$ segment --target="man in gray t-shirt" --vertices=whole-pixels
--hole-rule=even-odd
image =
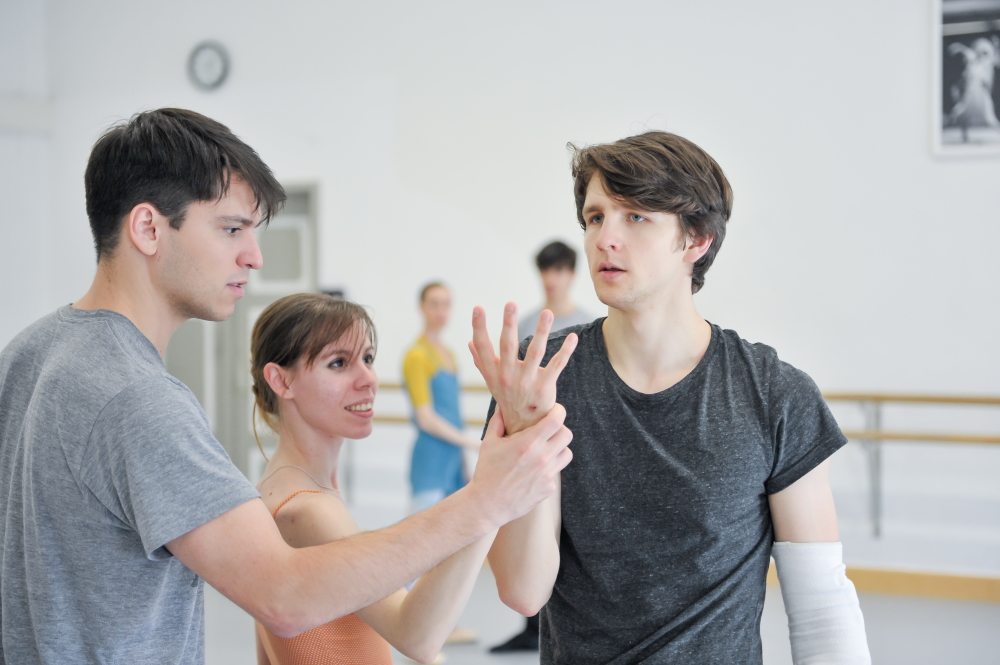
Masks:
[[[5,476],[6,519],[3,534],[3,660],[9,663],[52,662],[142,662],[152,653],[162,662],[201,662],[204,658],[203,581],[165,548],[170,541],[258,495],[212,435],[207,419],[191,391],[168,374],[154,345],[124,316],[107,310],[83,311],[66,305],[20,333],[0,355],[0,469],[21,471]]]
[[[94,280],[85,296],[23,330],[0,355],[0,665],[59,663],[198,663],[204,661],[203,581],[209,583],[275,633],[287,638],[372,604],[553,494],[555,476],[570,459],[563,409],[552,409],[537,426],[506,438],[492,433],[483,443],[475,475],[466,487],[433,507],[391,527],[314,547],[293,548],[284,542],[267,508],[213,437],[206,418],[190,391],[166,372],[162,359],[172,334],[186,319],[224,320],[231,315],[252,271],[263,265],[254,230],[280,206],[285,193],[257,154],[221,124],[191,111],[162,109],[142,113],[108,131],[94,146],[85,175],[87,211],[99,259]]]
[[[550,330],[554,333],[565,328],[592,321],[595,317],[580,307],[572,300],[570,292],[575,275],[576,261],[577,255],[575,250],[561,241],[553,241],[544,246],[534,258],[545,293],[545,302],[543,307],[525,315],[518,321],[518,339],[522,340],[535,333],[542,311],[547,310],[553,313],[554,319]]]

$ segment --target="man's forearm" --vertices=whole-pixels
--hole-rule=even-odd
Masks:
[[[271,589],[280,596],[275,602],[276,624],[281,633],[293,635],[356,611],[389,595],[455,553],[493,531],[498,525],[477,510],[482,504],[463,495],[473,490],[466,488],[437,504],[389,528],[362,534],[320,546],[292,550],[287,553],[287,560]]]
[[[841,542],[803,543],[779,542],[774,544],[772,550],[789,625],[789,635],[794,665],[871,665],[863,617],[854,584],[846,577]]]
[[[558,492],[526,515],[501,527],[489,553],[490,565],[496,579],[498,591],[502,601],[508,606],[524,615],[529,616],[536,614],[549,598],[558,572],[560,560],[558,538],[559,521],[558,506]]]
[[[293,635],[353,612],[387,596],[459,550],[480,539],[512,519],[523,516],[558,489],[558,475],[571,459],[571,433],[563,425],[565,410],[558,405],[536,426],[526,433],[503,439],[503,417],[499,413],[492,419],[481,448],[480,461],[468,486],[434,506],[392,527],[317,546],[294,549],[285,542],[262,500],[248,500],[167,543],[170,552],[208,583],[280,636]]]

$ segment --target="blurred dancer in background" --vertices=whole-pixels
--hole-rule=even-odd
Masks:
[[[553,333],[564,328],[592,321],[595,317],[576,305],[570,298],[570,292],[575,275],[576,251],[561,241],[553,241],[542,248],[536,256],[536,263],[545,292],[545,306],[522,317],[518,323],[518,339],[523,340],[534,333],[542,311],[546,309],[552,311],[554,318],[551,329]],[[539,615],[527,617],[524,630],[503,643],[490,649],[491,654],[517,651],[537,651],[539,647]]]
[[[561,241],[554,241],[543,247],[536,256],[536,263],[545,293],[545,301],[544,306],[524,316],[518,323],[518,338],[522,340],[534,333],[542,310],[548,309],[553,313],[554,319],[551,330],[554,333],[564,328],[592,321],[595,317],[577,306],[569,296],[575,275],[576,251]]]
[[[468,479],[461,448],[479,451],[479,438],[466,435],[460,409],[460,388],[454,354],[442,343],[441,334],[450,317],[451,293],[443,283],[435,282],[422,287],[419,306],[424,319],[423,332],[405,356],[403,366],[404,384],[412,405],[418,433],[411,459],[412,512],[416,513],[435,504],[463,487]],[[467,629],[455,628],[446,643],[467,643],[475,641],[477,634]]]

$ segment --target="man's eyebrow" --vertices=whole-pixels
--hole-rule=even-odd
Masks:
[[[249,227],[254,228],[260,224],[252,219],[239,215],[228,215],[219,217],[219,220],[228,223],[237,223],[245,227]]]

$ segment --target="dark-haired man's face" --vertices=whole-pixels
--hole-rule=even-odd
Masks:
[[[172,309],[182,317],[218,321],[225,320],[233,314],[236,301],[243,297],[250,271],[262,267],[262,257],[254,232],[261,219],[253,192],[242,179],[234,176],[227,194],[218,201],[203,201],[190,204],[180,229],[167,228],[162,249],[158,254],[154,277]]]
[[[589,183],[582,212],[585,220],[585,249],[592,279],[599,299],[608,306],[623,310],[634,310],[653,302],[662,302],[673,293],[690,292],[691,266],[685,260],[687,253],[681,240],[681,227],[677,216],[671,213],[646,211],[612,197],[605,191],[603,179],[596,174]]]
[[[546,297],[549,302],[560,302],[568,298],[574,275],[574,270],[566,265],[550,267],[540,271],[541,280],[546,293]]]

